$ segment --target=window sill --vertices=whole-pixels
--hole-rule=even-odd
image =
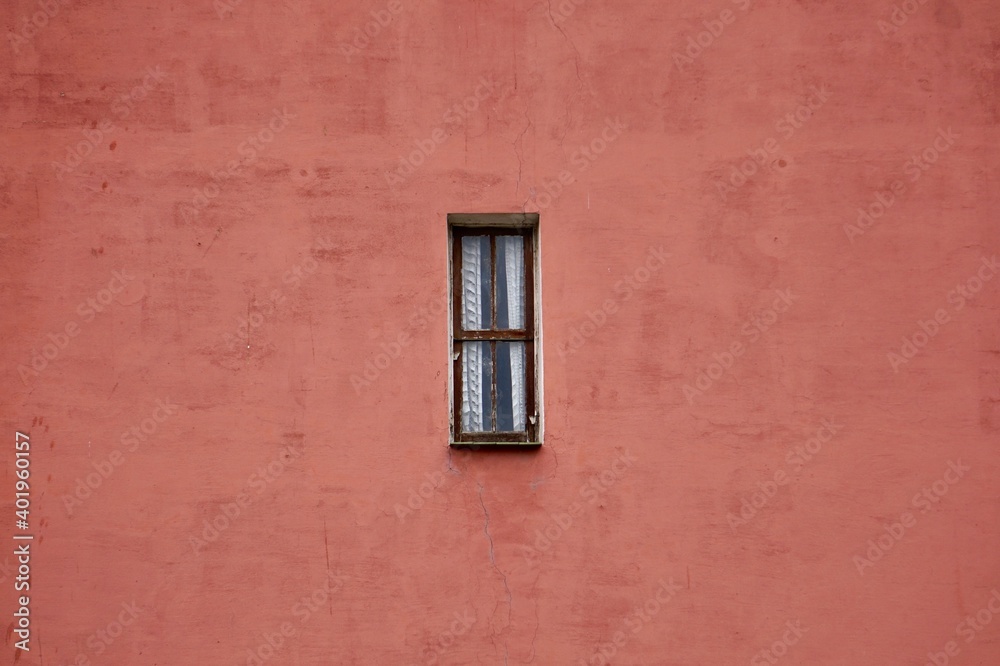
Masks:
[[[518,442],[516,441],[482,442],[471,441],[467,442],[459,442],[452,441],[448,444],[452,448],[469,448],[473,449],[480,448],[538,448],[542,446],[542,442]]]

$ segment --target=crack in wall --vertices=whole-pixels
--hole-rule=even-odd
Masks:
[[[507,603],[508,609],[506,626],[498,632],[493,634],[494,646],[496,646],[495,638],[502,635],[511,625],[512,603],[512,594],[509,586],[507,577],[497,565],[495,555],[494,542],[489,530],[490,521],[490,517],[483,498],[483,492],[484,488],[482,484],[478,482],[478,491],[480,503],[484,513],[484,525],[483,530],[489,544],[489,553],[490,561],[494,570],[501,576],[507,597]],[[504,639],[504,664],[508,664],[508,648],[506,639]],[[498,600],[495,605],[494,610],[494,618],[501,602]]]
[[[518,161],[518,175],[515,190],[515,197],[519,189],[522,175],[523,159],[523,137],[532,124],[528,112],[528,106],[526,105],[524,112],[527,124],[518,137],[511,143]],[[522,144],[520,150],[518,148],[518,143]]]
[[[540,623],[538,609],[538,603],[536,597],[535,610],[535,626],[531,642],[531,656],[527,663],[533,663],[536,656],[536,642]]]
[[[328,578],[331,577],[329,554],[329,543],[327,526],[327,522],[325,516],[323,519],[325,554],[327,573]],[[331,617],[333,616],[332,601],[332,595],[329,595],[328,600],[329,610]]]
[[[551,0],[548,0],[548,10],[550,21],[554,27],[558,30],[571,45],[576,55],[574,62],[575,64],[576,74],[579,81],[582,85],[582,79],[580,76],[579,67],[580,53],[574,42],[569,37],[565,31],[559,25],[555,20],[552,10]]]

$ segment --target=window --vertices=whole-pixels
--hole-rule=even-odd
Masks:
[[[538,214],[454,214],[448,216],[450,228],[453,341],[452,355],[453,443],[539,444],[540,415],[537,404],[536,311],[536,249]]]

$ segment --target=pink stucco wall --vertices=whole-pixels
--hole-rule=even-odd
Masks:
[[[7,664],[312,664],[989,665],[1000,663],[1000,475],[1000,335],[998,331],[1000,11],[992,0],[823,1],[809,0],[466,2],[177,1],[156,3],[10,0],[1,6],[0,179],[4,376],[0,570]],[[533,452],[449,452],[446,214],[540,210],[544,447]],[[17,578],[14,533],[30,534],[30,651],[17,650]],[[30,527],[14,528],[16,430],[30,434]]]

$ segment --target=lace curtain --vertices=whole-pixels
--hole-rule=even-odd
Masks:
[[[526,426],[525,401],[525,344],[519,341],[503,342],[463,342],[462,369],[462,429],[467,432],[487,432],[497,430],[524,431]],[[497,270],[497,329],[523,329],[525,325],[524,281],[525,277],[523,238],[519,236],[496,236],[497,267],[491,265],[489,236],[463,238],[461,279],[462,309],[462,327],[468,330],[483,330],[492,328],[490,294],[491,270]],[[498,367],[498,396],[492,396],[494,352],[499,365],[506,364],[507,368]],[[493,419],[493,401],[497,402],[497,423]]]

